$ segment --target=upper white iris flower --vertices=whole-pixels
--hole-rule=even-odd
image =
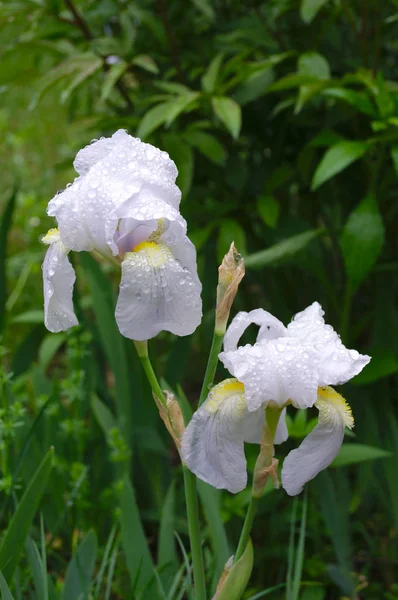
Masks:
[[[345,383],[359,373],[369,361],[370,357],[346,348],[333,328],[324,323],[322,307],[316,302],[302,312],[298,313],[287,327],[271,314],[261,309],[238,313],[227,330],[224,342],[224,351],[218,356],[234,378],[215,386],[204,403],[194,415],[183,436],[182,455],[187,465],[198,477],[219,488],[224,488],[235,493],[245,488],[247,481],[244,442],[260,442],[265,410],[268,405],[282,410],[274,441],[281,444],[288,436],[285,420],[286,406],[291,405],[297,408],[317,407],[319,411],[318,424],[297,449],[290,452],[284,462],[282,473],[282,485],[290,496],[301,492],[304,485],[334,460],[343,442],[345,427],[353,428],[354,423],[350,408],[343,398],[329,386]],[[256,344],[237,347],[243,332],[253,323],[260,327]]]
[[[72,297],[75,273],[68,259],[68,251],[96,251],[107,257],[120,257],[122,271],[119,295],[115,315],[121,334],[135,340],[147,340],[165,330],[181,336],[191,334],[199,324],[202,316],[201,285],[197,273],[195,248],[186,235],[187,227],[186,222],[179,212],[181,193],[175,182],[178,172],[168,154],[119,130],[112,137],[97,140],[78,152],[74,162],[75,169],[79,175],[74,182],[50,201],[47,212],[58,220],[58,229],[50,230],[43,240],[49,247],[43,265],[45,311],[45,325],[52,332],[62,331],[78,324],[73,309]]]

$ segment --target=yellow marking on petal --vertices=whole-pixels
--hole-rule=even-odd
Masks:
[[[49,245],[60,240],[60,234],[58,228],[53,228],[49,229],[45,236],[42,237],[41,242],[45,244]]]
[[[210,413],[216,413],[224,401],[231,397],[235,397],[236,401],[235,410],[242,412],[246,406],[246,400],[244,394],[244,385],[235,378],[229,378],[214,386],[209,393],[206,403],[206,410]]]
[[[354,418],[352,414],[352,409],[345,399],[330,386],[327,386],[318,388],[318,398],[315,404],[319,411],[320,415],[320,420],[325,422],[336,419],[336,417],[340,417],[343,421],[345,426],[351,429],[354,427]]]
[[[172,255],[169,249],[164,245],[153,242],[146,241],[139,244],[133,248],[133,252],[141,252],[145,254],[152,267],[159,267],[165,264],[169,260]]]

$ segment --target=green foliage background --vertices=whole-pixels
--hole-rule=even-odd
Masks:
[[[359,598],[394,600],[398,599],[398,425],[396,404],[398,360],[397,270],[398,85],[396,81],[398,4],[396,0],[274,0],[262,1],[211,0],[90,0],[10,0],[0,3],[0,123],[1,143],[0,321],[2,348],[0,431],[1,501],[0,590],[4,599],[35,598],[39,600],[192,598],[184,553],[188,545],[181,473],[178,458],[161,424],[131,344],[120,337],[112,316],[119,275],[112,265],[99,263],[84,253],[72,257],[77,271],[76,308],[81,326],[63,334],[48,334],[43,325],[40,263],[45,253],[39,239],[54,222],[44,214],[49,199],[75,177],[72,162],[78,148],[121,127],[168,152],[179,168],[178,183],[184,193],[181,210],[188,221],[190,236],[197,246],[204,305],[203,325],[192,337],[176,339],[164,333],[151,343],[150,351],[167,387],[176,388],[195,406],[212,334],[217,265],[232,240],[246,259],[247,271],[233,310],[263,307],[288,323],[292,315],[317,299],[346,344],[372,356],[371,365],[342,391],[352,405],[356,421],[355,438],[349,439],[333,467],[309,484],[307,524],[299,519],[308,503],[294,502],[282,491],[266,491],[253,535],[255,569],[245,598],[269,597],[308,600]],[[246,492],[233,496],[200,485],[202,528],[209,589],[213,590],[225,562],[235,549],[248,499]],[[291,439],[280,449],[281,457],[304,436],[313,419],[299,412],[290,423]],[[300,529],[306,550],[301,572],[299,543],[295,562],[293,532]],[[285,588],[292,562],[296,564],[297,582]],[[256,450],[248,447],[248,460],[252,468]]]

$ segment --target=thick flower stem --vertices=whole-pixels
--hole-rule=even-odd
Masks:
[[[221,331],[218,331],[215,329],[213,337],[212,344],[209,356],[201,392],[198,406],[200,406],[206,399],[214,380],[215,375],[218,362],[218,356],[221,350],[225,332]]]
[[[206,589],[205,574],[201,542],[196,481],[196,477],[183,464],[183,470],[187,515],[194,577],[195,593],[195,600],[206,600]],[[147,342],[134,342],[142,365],[152,390],[154,394],[164,406],[167,406],[166,400],[163,393],[154,371],[148,355]]]
[[[253,478],[252,493],[245,519],[234,560],[234,564],[240,559],[244,552],[248,542],[260,499],[265,485],[270,474],[277,480],[276,467],[277,463],[274,459],[274,449],[273,442],[282,408],[267,407],[266,412],[266,419],[264,424],[260,452],[256,462]]]
[[[196,478],[192,472],[183,464],[184,484],[186,501],[189,535],[190,539],[195,589],[195,600],[206,600],[206,589],[204,565],[200,537],[199,517]]]
[[[243,554],[248,543],[254,520],[256,515],[259,502],[260,499],[257,497],[251,496],[243,527],[241,533],[237,549],[234,558],[234,564],[240,559]]]

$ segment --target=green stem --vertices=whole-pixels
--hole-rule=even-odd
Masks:
[[[235,555],[234,560],[234,564],[240,559],[244,552],[248,543],[251,531],[256,514],[260,499],[257,497],[251,496],[249,506],[246,515],[243,527],[241,533],[237,549]]]
[[[210,352],[203,382],[198,406],[200,406],[205,400],[209,392],[210,388],[213,383],[215,375],[218,362],[218,356],[221,350],[225,332],[215,330],[214,333]]]
[[[206,600],[206,589],[205,574],[201,542],[196,481],[195,477],[184,464],[183,469],[187,516],[193,568],[195,591],[195,600]],[[166,406],[166,401],[148,355],[147,342],[134,342],[142,365],[152,390],[159,400]]]
[[[206,589],[204,565],[200,537],[199,516],[196,478],[192,472],[183,464],[184,485],[186,501],[189,535],[190,539],[195,589],[195,600],[206,600]]]

